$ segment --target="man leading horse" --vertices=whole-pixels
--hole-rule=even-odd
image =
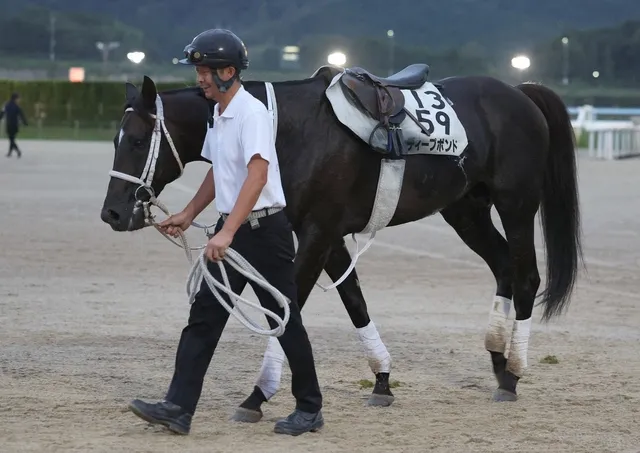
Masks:
[[[224,258],[226,250],[231,247],[239,253],[273,286],[290,300],[290,317],[284,333],[278,338],[291,367],[292,377],[292,392],[296,399],[296,410],[285,419],[277,422],[274,429],[276,433],[296,435],[321,428],[324,423],[321,411],[322,400],[311,347],[296,300],[297,289],[294,279],[294,262],[295,252],[292,227],[283,210],[286,204],[280,176],[273,123],[265,106],[242,87],[240,72],[248,67],[247,51],[242,41],[229,30],[213,29],[199,34],[185,49],[185,57],[181,63],[195,66],[197,81],[207,98],[216,101],[211,124],[207,131],[202,153],[212,166],[194,197],[181,212],[170,217],[160,224],[167,234],[177,236],[179,230],[185,231],[194,219],[215,199],[217,210],[222,214],[206,247],[209,273],[218,281],[223,280],[217,262]],[[129,408],[144,420],[166,426],[176,433],[187,434],[202,390],[203,379],[229,316],[204,279],[191,307],[188,325],[183,329],[177,351],[174,375],[164,400],[153,404],[134,399]],[[235,294],[240,294],[248,282],[247,278],[224,262],[231,288]],[[249,282],[264,307],[277,313],[282,311],[273,296],[253,282]],[[273,328],[275,321],[268,319]]]

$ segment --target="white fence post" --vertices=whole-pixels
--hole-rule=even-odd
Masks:
[[[596,159],[609,160],[631,157],[640,156],[640,127],[626,127],[628,128],[602,129],[603,128],[592,129],[588,131],[589,137],[589,147],[588,152],[589,156]]]

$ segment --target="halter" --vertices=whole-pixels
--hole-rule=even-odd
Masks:
[[[145,222],[147,225],[151,215],[149,211],[149,205],[157,202],[152,185],[156,166],[159,155],[163,133],[168,142],[180,169],[180,177],[184,171],[184,166],[181,160],[172,138],[166,126],[162,100],[159,95],[156,95],[155,103],[156,109],[156,114],[148,113],[155,121],[148,156],[142,173],[140,177],[136,177],[128,174],[113,170],[109,171],[110,176],[134,183],[139,185],[135,192],[134,196],[135,200],[134,212],[141,208],[145,209]],[[144,201],[138,198],[138,190],[145,189],[151,197],[148,201]],[[125,112],[133,112],[134,108],[128,107]],[[121,135],[120,140],[122,137],[122,130]]]

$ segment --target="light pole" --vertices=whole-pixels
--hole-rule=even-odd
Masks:
[[[101,51],[103,60],[103,72],[106,76],[106,69],[108,58],[109,52],[119,47],[121,43],[113,41],[111,42],[105,42],[99,41],[95,43],[98,50]]]
[[[49,31],[50,31],[49,44],[49,57],[52,64],[55,60],[55,51],[56,41],[55,37],[56,33],[55,28],[56,22],[56,18],[52,11],[49,15],[50,28]]]
[[[55,78],[55,72],[56,68],[55,59],[56,37],[56,17],[53,12],[49,12],[49,52],[50,68],[49,70],[51,79]]]
[[[569,85],[569,38],[565,36],[561,39],[563,51],[563,70],[562,85]]]
[[[389,29],[387,32],[387,35],[389,39],[389,66],[388,75],[391,76],[394,72],[394,30]]]

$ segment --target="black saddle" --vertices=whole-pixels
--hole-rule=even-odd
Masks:
[[[381,127],[387,131],[388,137],[386,152],[396,157],[403,154],[403,143],[402,132],[399,127],[406,115],[404,108],[404,96],[401,90],[406,89],[415,89],[420,87],[428,80],[429,66],[425,64],[414,64],[387,78],[378,77],[359,67],[345,69],[345,73],[341,79],[342,90],[354,103],[379,123],[370,134],[369,145],[375,132]]]
[[[400,71],[386,78],[380,77],[373,74],[359,67],[350,68],[346,71],[367,76],[385,86],[401,88],[402,89],[416,89],[420,87],[429,80],[428,79],[430,68],[427,64],[413,64],[406,67]]]

